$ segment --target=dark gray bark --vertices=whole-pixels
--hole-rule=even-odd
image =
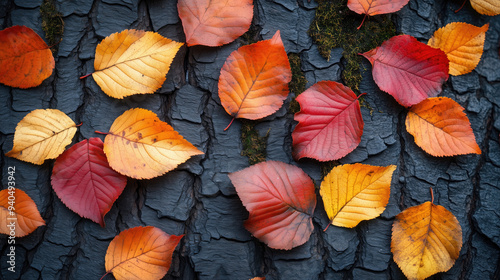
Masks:
[[[272,250],[251,236],[242,226],[247,214],[226,174],[248,167],[247,157],[241,156],[240,123],[236,120],[227,132],[222,131],[231,119],[220,104],[216,89],[219,72],[227,56],[242,44],[239,40],[221,47],[182,47],[175,59],[162,89],[155,95],[138,95],[119,100],[106,96],[91,78],[80,80],[80,76],[92,72],[95,47],[105,36],[130,28],[153,30],[176,41],[185,40],[174,0],[56,0],[65,24],[63,40],[59,45],[54,74],[39,87],[23,90],[0,85],[0,132],[2,185],[6,187],[8,166],[16,166],[16,184],[33,198],[47,224],[28,236],[16,240],[16,273],[7,271],[7,241],[3,236],[0,240],[0,279],[98,279],[105,273],[104,258],[108,244],[120,232],[131,227],[149,225],[155,226],[170,234],[186,234],[174,254],[172,266],[165,279],[246,279],[265,275],[267,279],[404,279],[403,274],[393,261],[390,249],[391,227],[395,215],[406,208],[430,200],[429,187],[434,189],[435,203],[444,206],[456,216],[462,226],[464,243],[459,257],[452,269],[430,279],[500,279],[500,147],[499,143],[500,117],[500,69],[499,53],[500,17],[479,16],[468,4],[458,13],[454,13],[462,1],[410,0],[410,4],[393,16],[399,31],[425,42],[436,29],[450,22],[463,21],[479,26],[489,22],[484,53],[476,70],[469,74],[449,78],[441,95],[452,98],[465,107],[482,154],[440,158],[429,156],[418,147],[405,128],[406,109],[397,104],[391,96],[378,90],[367,71],[360,87],[373,111],[361,108],[365,124],[361,145],[340,162],[349,163],[358,162],[383,166],[394,164],[398,166],[393,178],[390,202],[381,217],[362,223],[353,230],[331,226],[323,233],[328,221],[320,199],[314,217],[315,229],[307,243],[289,251]],[[43,108],[56,108],[66,113],[77,123],[82,122],[73,143],[92,137],[103,137],[93,131],[107,131],[116,117],[133,107],[147,108],[155,113],[206,154],[191,159],[176,170],[152,180],[129,180],[126,188],[105,218],[106,228],[80,217],[64,206],[50,186],[52,159],[38,167],[3,155],[11,149],[16,124],[31,110]],[[262,39],[269,39],[279,28],[287,52],[299,53],[309,86],[320,80],[341,80],[341,50],[334,48],[329,62],[321,57],[307,32],[318,4],[304,0],[255,0],[255,25]],[[279,112],[259,123],[256,128],[264,135],[269,131],[267,158],[299,165],[319,185],[321,178],[319,164],[313,161],[294,162],[291,156],[291,132],[295,124],[292,114],[287,111],[293,92]],[[0,24],[2,29],[14,25],[27,25],[43,37],[39,7],[42,0],[2,0],[0,4]]]

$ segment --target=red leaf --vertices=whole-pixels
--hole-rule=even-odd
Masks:
[[[296,99],[299,103],[301,108],[300,112],[296,113],[294,119],[299,122],[292,133],[294,150],[293,155],[296,160],[305,157],[313,158],[322,161],[336,160],[345,156],[357,147],[360,142],[364,124],[361,114],[358,98],[351,89],[339,83],[331,81],[320,81],[299,95]]]
[[[410,0],[348,0],[347,6],[351,10],[359,14],[366,14],[361,24],[358,28],[359,29],[365,20],[367,15],[374,15],[392,13],[398,11],[407,4]]]
[[[122,192],[125,187],[127,182],[127,178],[110,168],[106,157],[103,151],[103,141],[99,138],[92,138],[88,140],[86,139],[74,145],[58,157],[54,164],[51,180],[53,188],[57,195],[66,206],[73,211],[83,217],[88,218],[104,227],[104,216],[110,209],[114,202]]]
[[[254,236],[272,248],[288,250],[305,243],[309,238],[313,230],[312,218],[316,204],[316,197],[314,185],[309,176],[299,168],[282,162],[272,161],[262,162],[242,170],[228,174],[243,204],[251,214],[245,224],[246,229],[251,232]]]
[[[392,38],[384,42],[381,46],[362,54],[366,58],[370,61],[373,67],[372,71],[374,79],[379,88],[393,96],[397,102],[404,106],[408,107],[418,103],[429,97],[435,97],[440,93],[442,84],[448,79],[449,60],[444,52],[426,45],[418,41],[413,37],[409,35],[399,35]]]

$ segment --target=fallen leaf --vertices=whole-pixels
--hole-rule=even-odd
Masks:
[[[188,46],[198,45],[213,46],[221,46],[231,42],[248,31],[252,21],[253,15],[253,0],[179,0],[177,4],[180,19],[181,19],[184,31],[186,35],[186,42]]]
[[[127,178],[113,170],[109,165],[103,150],[103,143],[101,138],[94,138],[86,139],[74,145],[58,157],[55,162],[53,167],[51,180],[54,191],[64,204],[70,209],[82,217],[88,218],[104,227],[104,217],[111,208],[114,202],[122,192],[127,183]]]
[[[24,89],[38,86],[46,79],[51,76],[55,65],[55,62],[51,51],[43,39],[30,28],[23,26],[14,26],[0,31],[0,83],[10,86]]]
[[[462,244],[462,231],[459,223],[453,214],[443,207],[429,202],[409,208],[397,215],[393,224],[392,233],[391,249],[394,260],[401,269],[408,279],[424,279],[436,273],[447,271],[452,267],[459,255]]]
[[[468,154],[472,153],[481,154],[481,150],[477,144],[469,120],[464,112],[464,108],[450,98],[446,97],[436,97],[427,99],[418,104],[411,107],[406,118],[406,128],[409,133],[414,136],[416,144],[429,154],[435,156],[450,156]]]
[[[450,62],[449,65],[449,74],[454,75],[461,75],[466,74],[475,69],[479,62],[483,52],[486,31],[488,30],[489,24],[486,24],[481,27],[477,27],[466,23],[458,22],[453,22],[437,30],[429,40],[428,45],[435,48],[438,48],[445,52]]]
[[[246,229],[254,236],[272,248],[288,250],[303,244],[308,240],[313,230],[312,218],[316,204],[316,197],[314,184],[308,175],[299,168],[282,162],[269,161],[259,163],[228,175],[235,188],[240,199],[250,214],[248,219],[244,224]]]
[[[163,278],[169,270],[171,264],[173,252],[177,245],[184,235],[177,236],[168,234],[157,228],[150,226],[144,227],[136,227],[123,231],[113,239],[108,247],[105,258],[105,262],[106,274],[112,273],[117,280],[158,280]]]
[[[106,94],[115,98],[121,99],[127,96],[142,93],[153,93],[162,86],[165,80],[171,64],[176,54],[183,43],[176,42],[164,37],[157,33],[130,29],[118,33],[114,33],[104,39],[97,45],[94,63],[94,67],[95,71],[92,75],[95,81]]]
[[[328,161],[340,159],[355,149],[360,144],[364,123],[361,114],[358,98],[351,89],[339,83],[331,81],[320,81],[312,86],[301,94],[296,99],[300,105],[301,110],[295,114],[294,119],[299,122],[292,133],[293,141],[293,157],[297,160],[304,157],[314,158],[320,161]]]
[[[278,110],[282,105],[288,94],[288,84],[291,80],[291,70],[287,55],[280,36],[280,32],[278,30],[272,39],[262,41],[249,45],[243,46],[231,53],[225,62],[221,70],[218,86],[219,94],[222,104],[227,113],[234,118],[244,118],[254,120],[262,118],[272,114]]]
[[[64,151],[65,147],[71,143],[72,139],[76,132],[76,124],[63,112],[56,109],[37,109],[28,114],[17,124],[14,136],[14,144],[12,150],[6,153],[6,156],[13,157],[28,162],[40,165],[47,159],[52,159],[56,158]]]
[[[470,0],[471,6],[479,13],[485,15],[492,16],[499,15],[500,13],[500,1],[496,0]]]
[[[325,210],[332,225],[351,228],[357,226],[359,222],[376,218],[384,211],[389,200],[392,175],[396,168],[395,164],[385,167],[374,166],[357,163],[355,164],[347,164],[334,167],[321,183],[320,194],[323,200]]]
[[[393,13],[398,11],[406,5],[410,0],[348,0],[347,6],[351,10],[359,14],[366,14],[361,24],[358,28],[359,29],[365,20],[367,16],[371,16],[381,14]]]
[[[409,35],[398,35],[384,42],[381,46],[362,54],[366,58],[370,61],[373,67],[372,71],[374,80],[380,89],[388,93],[394,97],[399,104],[408,107],[418,103],[427,98],[436,96],[440,93],[442,85],[448,78],[449,66],[449,62],[446,55],[443,51],[431,47],[418,41],[413,37]]]
[[[6,234],[11,236],[20,237],[26,236],[40,226],[45,225],[45,221],[42,219],[35,203],[25,192],[19,189],[12,187],[0,191],[0,222],[0,233]],[[12,229],[15,234],[10,234]]]
[[[104,141],[104,151],[108,159],[111,168],[120,173],[127,176],[138,179],[148,179],[159,176],[174,169],[180,164],[188,160],[191,156],[198,155],[203,153],[185,139],[168,124],[160,120],[154,112],[139,108],[135,108],[127,111],[117,118],[113,123]]]

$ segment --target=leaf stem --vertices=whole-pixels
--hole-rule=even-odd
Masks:
[[[328,229],[331,224],[330,220],[327,226],[323,231],[323,232],[327,232],[325,231]]]
[[[432,205],[434,202],[434,198],[433,191],[432,187],[430,187],[431,201]]]
[[[236,117],[233,117],[229,124],[227,126],[224,130],[225,131],[230,127],[233,122],[235,118]]]
[[[467,0],[464,0],[462,4],[459,9],[455,10],[454,12],[456,13],[460,11],[464,6]]]
[[[83,79],[93,74],[91,73],[85,75],[80,77],[80,79]]]
[[[363,24],[368,15],[366,14],[365,14],[361,23],[357,28],[359,30]]]
[[[83,125],[83,122],[79,123],[81,124],[75,125],[75,127],[79,127]]]
[[[96,130],[95,133],[104,135],[108,135],[110,133],[105,132],[101,132]]]
[[[99,280],[102,280],[105,276],[109,274],[109,271],[105,273]]]

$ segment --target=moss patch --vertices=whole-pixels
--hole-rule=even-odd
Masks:
[[[347,8],[346,1],[330,0],[317,0],[319,3],[315,17],[309,29],[309,34],[316,43],[322,56],[329,59],[331,48],[341,47],[343,49],[344,67],[342,74],[343,83],[359,94],[359,85],[361,81],[360,63],[362,58],[358,53],[365,52],[378,46],[383,42],[396,34],[395,26],[391,20],[389,15],[383,15],[367,18],[362,26],[358,31],[357,27],[361,24],[364,15],[359,15],[351,11]]]
[[[290,63],[292,74],[292,79],[289,85],[289,90],[295,93],[295,96],[297,96],[304,91],[307,83],[305,76],[301,69],[301,62],[300,55],[295,53],[289,53],[288,58]],[[294,98],[290,104],[289,108],[291,113],[296,113],[301,109],[298,103]]]
[[[64,23],[62,19],[61,15],[56,9],[54,0],[44,0],[40,8],[42,19],[42,28],[45,33],[45,38],[53,53],[56,53],[58,48],[57,44],[61,41],[64,29]]]
[[[247,156],[250,165],[252,165],[266,160],[267,152],[267,142],[269,131],[265,136],[261,137],[255,127],[257,123],[256,121],[242,119],[241,122],[242,123],[241,130],[241,139],[243,147],[241,154],[243,156]]]

